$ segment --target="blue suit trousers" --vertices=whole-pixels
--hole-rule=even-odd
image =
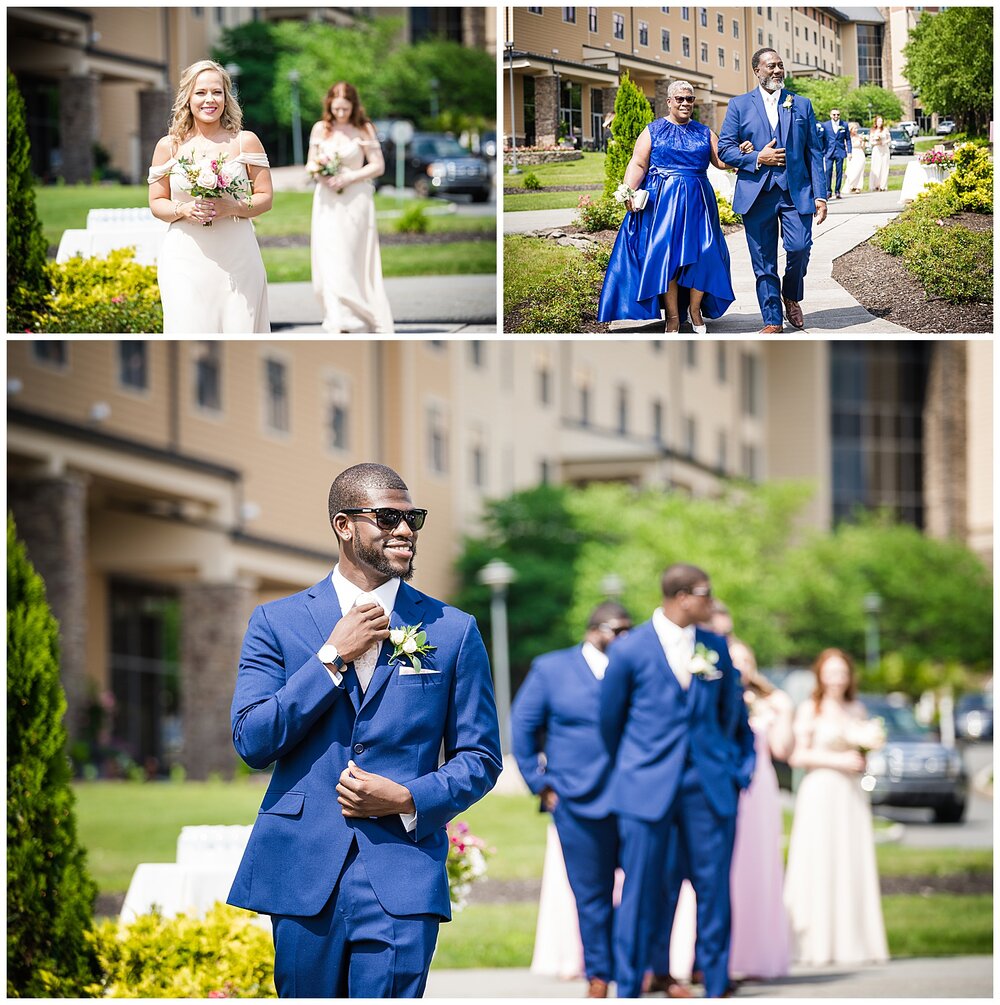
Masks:
[[[559,835],[569,881],[576,903],[587,979],[598,978],[609,982],[613,976],[612,939],[614,911],[612,902],[618,843],[617,821],[613,815],[590,820],[577,814],[564,802],[560,800],[552,816]]]
[[[317,916],[271,915],[275,950],[274,979],[279,998],[422,998],[441,920],[438,915],[391,916],[381,907],[354,843],[330,899]]]
[[[827,197],[829,198],[835,193],[839,196],[841,191],[844,171],[845,157],[830,156],[826,162],[827,190]],[[836,167],[836,186],[834,189],[834,170]]]
[[[753,269],[756,277],[756,291],[764,325],[783,325],[782,296],[797,302],[803,299],[804,281],[812,244],[812,214],[800,214],[787,192],[777,186],[760,193],[750,208],[742,216]],[[777,268],[779,220],[782,242],[786,255],[786,264],[783,280],[779,281]]]

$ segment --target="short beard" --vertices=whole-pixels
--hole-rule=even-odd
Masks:
[[[385,554],[383,549],[377,546],[368,546],[356,538],[355,543],[355,557],[381,575],[391,578],[400,578],[403,582],[408,582],[414,574],[414,559],[411,559],[405,572],[401,573],[391,564]],[[415,559],[415,546],[410,545],[414,552]]]
[[[767,91],[772,92],[779,90],[783,87],[783,80],[776,84],[772,77],[769,75],[759,82]]]

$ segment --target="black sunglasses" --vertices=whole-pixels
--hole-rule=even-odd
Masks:
[[[419,531],[424,524],[428,511],[424,509],[401,510],[394,508],[352,508],[339,511],[345,515],[374,514],[377,526],[384,531],[392,531],[404,520],[412,531]]]
[[[613,635],[618,636],[629,631],[633,627],[629,624],[619,625],[616,626],[606,622],[600,624],[599,627],[602,630],[610,631]]]
[[[674,100],[680,103],[689,103],[693,104],[695,101],[695,96],[676,96],[675,94]]]

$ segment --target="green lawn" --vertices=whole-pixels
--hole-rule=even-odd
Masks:
[[[504,309],[505,313],[524,301],[538,296],[539,292],[563,273],[567,266],[578,258],[580,254],[576,249],[559,245],[545,239],[516,236],[504,237]]]
[[[509,166],[504,166],[503,185],[505,189],[523,186],[525,174],[533,173],[543,185],[571,185],[593,183],[602,187],[604,180],[605,153],[601,152],[584,152],[582,160],[569,161],[561,164],[519,165],[521,173],[517,175],[511,175]]]
[[[601,193],[601,188],[596,188],[592,193],[574,192],[540,192],[521,194],[507,194],[503,196],[503,212],[529,211],[555,209],[576,208],[581,196],[589,193],[592,199],[596,199]]]

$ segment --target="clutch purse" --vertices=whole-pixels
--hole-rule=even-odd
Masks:
[[[644,208],[648,201],[649,194],[648,190],[639,189],[636,192],[632,199],[633,206],[634,210],[638,211]]]

